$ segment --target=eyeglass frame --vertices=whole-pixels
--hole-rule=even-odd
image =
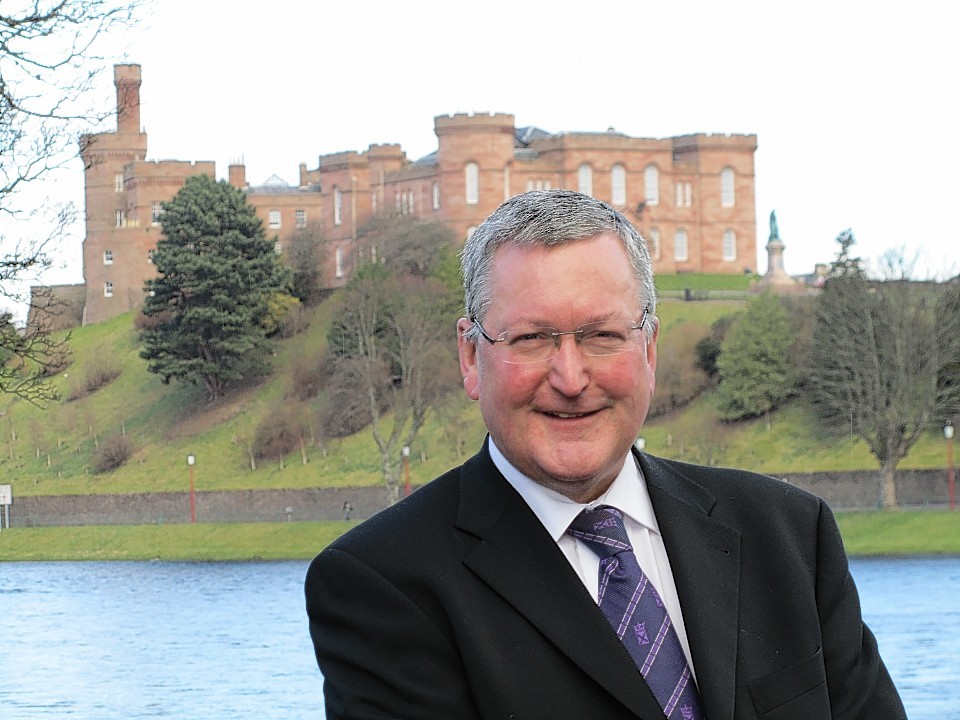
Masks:
[[[562,335],[573,335],[577,347],[581,347],[582,337],[585,326],[597,324],[601,321],[584,324],[570,331],[563,331],[547,326],[543,326],[538,329],[554,331],[548,333],[554,342],[554,353],[545,358],[537,360],[531,360],[524,362],[513,362],[505,359],[502,361],[512,364],[530,364],[538,362],[547,362],[555,357],[560,351]],[[510,330],[503,331],[497,338],[492,338],[485,330],[476,316],[471,316],[470,320],[477,328],[481,336],[494,346],[498,343],[506,342],[506,335]],[[628,329],[632,330],[642,330],[649,318],[649,306],[645,306],[640,321]],[[589,357],[611,357],[630,351],[626,349],[618,352],[601,355],[592,355],[583,353]]]

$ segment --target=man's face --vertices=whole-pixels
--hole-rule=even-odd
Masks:
[[[482,416],[493,440],[515,467],[536,481],[582,503],[597,498],[612,483],[644,421],[655,386],[656,347],[655,338],[647,343],[645,331],[635,331],[631,351],[604,357],[585,356],[571,335],[562,336],[560,350],[551,360],[515,365],[502,361],[507,351],[502,342],[492,345],[482,337],[474,344],[461,336],[472,325],[466,318],[458,322],[459,354],[464,386],[471,399],[479,400]],[[625,250],[615,234],[602,235],[549,248],[504,246],[495,253],[491,275],[491,306],[482,324],[488,335],[495,338],[505,330],[531,325],[570,330],[593,321],[639,322],[644,309],[639,306],[636,282]]]

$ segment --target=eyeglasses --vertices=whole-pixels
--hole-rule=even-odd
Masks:
[[[604,357],[631,351],[637,347],[632,332],[643,328],[648,318],[649,309],[645,308],[639,323],[626,323],[615,321],[602,321],[583,325],[571,331],[561,331],[553,327],[531,326],[506,330],[495,338],[490,336],[474,316],[471,320],[485,339],[493,345],[503,343],[504,353],[501,360],[514,365],[547,361],[555,357],[559,352],[562,336],[571,334],[582,352],[589,357]]]

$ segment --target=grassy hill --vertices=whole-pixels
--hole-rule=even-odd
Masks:
[[[254,385],[237,389],[216,403],[207,404],[202,388],[179,384],[163,385],[139,357],[132,312],[106,322],[72,331],[70,342],[74,361],[55,380],[65,399],[42,410],[9,397],[0,397],[0,475],[13,485],[15,495],[181,491],[187,480],[186,455],[196,455],[195,479],[198,490],[229,489],[360,486],[380,483],[377,455],[369,431],[305,447],[306,465],[299,450],[282,460],[251,467],[248,449],[258,425],[278,408],[295,401],[287,399],[296,362],[319,357],[324,347],[329,303],[314,310],[309,328],[299,336],[276,343],[273,373]],[[767,418],[734,425],[717,424],[709,392],[678,413],[649,423],[643,431],[647,449],[655,454],[698,462],[740,466],[772,474],[835,469],[875,469],[876,463],[862,442],[825,433],[802,398]],[[743,306],[741,301],[684,302],[665,300],[660,307],[663,338],[674,332],[705,334],[714,320]],[[444,424],[432,418],[413,447],[412,477],[415,483],[427,481],[460,461]],[[121,469],[98,475],[91,470],[98,445],[122,433],[135,449],[133,456]],[[943,439],[933,431],[919,442],[901,467],[944,467]],[[462,438],[469,453],[480,444],[485,432],[476,407],[460,398],[466,421]],[[95,392],[85,393],[86,380],[105,373],[118,376]]]

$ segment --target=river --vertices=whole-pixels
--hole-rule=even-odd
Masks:
[[[323,718],[322,679],[313,659],[301,594],[306,562],[246,563],[168,563],[162,562],[52,563],[0,563],[0,717],[9,720],[77,719],[82,720],[127,720],[137,718],[286,720]],[[850,564],[861,592],[865,618],[877,635],[883,655],[903,697],[911,720],[960,720],[960,558],[855,560]]]

